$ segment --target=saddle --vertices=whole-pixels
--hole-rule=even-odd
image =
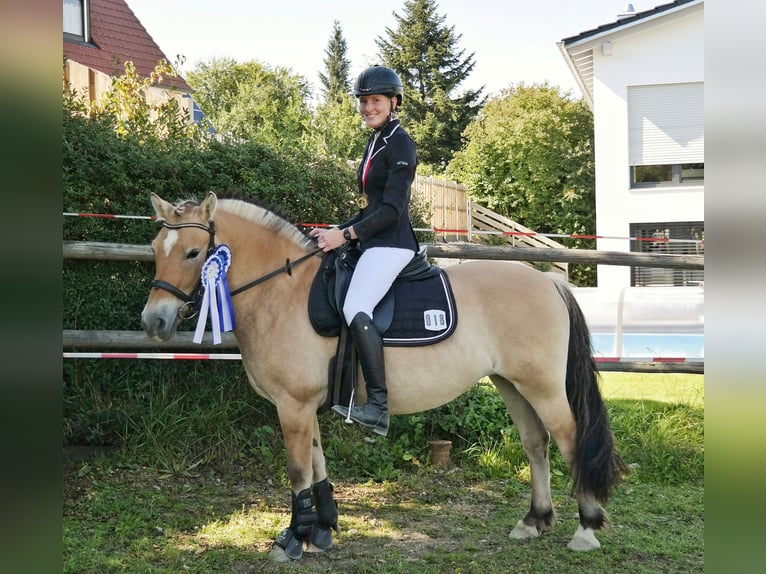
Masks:
[[[450,283],[444,271],[428,262],[426,249],[422,248],[401,272],[388,292],[374,309],[373,322],[381,334],[384,346],[420,346],[434,344],[450,337],[457,325],[457,311]],[[332,391],[320,413],[336,404],[347,404],[356,381],[357,366],[355,352],[342,312],[343,304],[352,275],[361,253],[355,241],[341,248],[325,255],[310,288],[308,307],[311,324],[318,334],[328,337],[338,337],[337,353],[330,362],[328,375]]]

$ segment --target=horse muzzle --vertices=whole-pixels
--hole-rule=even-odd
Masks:
[[[156,341],[166,341],[171,339],[175,334],[181,319],[180,313],[186,304],[180,308],[168,301],[164,301],[156,304],[147,303],[142,311],[141,318],[142,327],[147,336]]]

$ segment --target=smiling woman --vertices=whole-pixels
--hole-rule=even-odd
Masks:
[[[367,127],[372,129],[357,175],[359,212],[354,218],[336,228],[311,230],[311,236],[317,238],[319,247],[327,253],[349,242],[358,247],[361,254],[352,275],[343,306],[343,314],[353,336],[367,387],[368,402],[362,405],[334,406],[333,410],[350,421],[354,421],[380,435],[387,436],[389,422],[386,378],[382,336],[373,320],[373,313],[400,273],[421,249],[410,220],[410,202],[417,164],[415,143],[397,119],[397,111],[403,100],[404,86],[395,71],[383,66],[372,66],[361,73],[355,81],[353,93],[358,99],[360,113]]]

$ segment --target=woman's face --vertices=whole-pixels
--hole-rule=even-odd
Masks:
[[[389,115],[394,108],[396,99],[382,94],[375,94],[371,95],[363,95],[359,97],[359,111],[367,127],[374,129],[381,127],[386,123]]]

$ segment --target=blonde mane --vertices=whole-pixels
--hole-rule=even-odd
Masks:
[[[255,204],[243,200],[226,198],[227,199],[219,199],[217,208],[231,214],[239,216],[247,220],[275,231],[281,235],[289,239],[301,247],[306,249],[310,248],[313,244],[312,240],[301,232],[296,226],[274,212]]]

